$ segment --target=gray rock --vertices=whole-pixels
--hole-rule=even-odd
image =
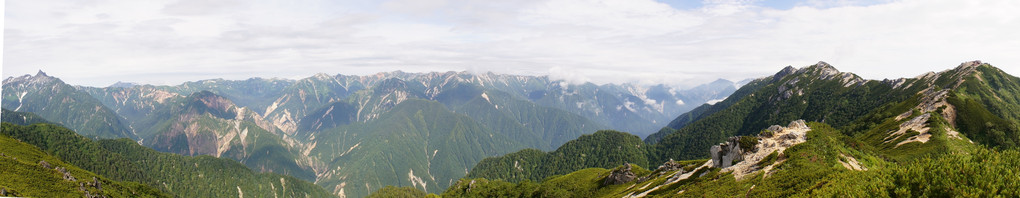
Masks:
[[[48,169],[52,168],[50,164],[48,162],[41,160],[39,161],[39,165],[47,169]]]
[[[614,185],[623,184],[635,180],[636,176],[631,170],[631,166],[629,163],[620,168],[612,171],[608,177],[604,181],[604,185]]]
[[[787,128],[808,128],[804,120],[797,120],[790,123]]]
[[[784,77],[791,74],[795,73],[797,70],[797,69],[791,66],[787,66],[779,72],[775,74],[772,80],[773,80],[773,82],[781,80]]]
[[[743,160],[742,152],[739,146],[739,137],[730,137],[727,141],[718,145],[712,146],[710,151],[712,156],[713,164],[714,167],[725,168],[733,165],[735,161]]]
[[[61,173],[63,174],[63,179],[69,181],[77,181],[75,177],[74,177],[63,167],[57,167],[56,170]]]
[[[772,125],[772,126],[768,128],[768,130],[773,132],[774,133],[779,133],[783,131],[785,129],[781,126],[777,125]]]
[[[102,185],[100,180],[99,180],[95,177],[93,177],[91,182],[88,182],[88,185],[92,187],[98,189],[96,190],[102,191]]]

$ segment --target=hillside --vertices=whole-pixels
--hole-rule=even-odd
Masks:
[[[539,183],[528,182],[512,183],[482,179],[464,179],[443,193],[443,197],[520,197],[543,196],[585,197],[701,197],[707,195],[725,197],[811,197],[850,196],[873,197],[1020,196],[1020,179],[1013,177],[1013,168],[1020,164],[1020,153],[1014,150],[1000,151],[978,148],[962,154],[923,157],[909,163],[890,163],[875,155],[869,147],[860,147],[861,143],[824,124],[809,122],[807,131],[800,131],[803,139],[785,149],[764,156],[764,152],[743,151],[743,161],[727,167],[714,166],[715,160],[698,161],[669,162],[652,171],[633,165],[611,169],[591,168],[548,178]],[[620,175],[633,175],[618,184],[609,184],[606,180],[619,181]],[[753,146],[763,151],[769,146],[759,143]],[[773,138],[758,136],[763,141]]]
[[[487,128],[468,117],[451,112],[439,103],[417,99],[411,99],[394,106],[392,110],[379,116],[375,121],[344,126],[321,133],[311,139],[312,147],[304,153],[324,163],[317,165],[315,170],[320,170],[316,183],[332,190],[337,194],[349,196],[364,196],[387,185],[412,186],[431,192],[439,192],[452,182],[461,177],[476,163],[486,156],[492,156],[523,148],[522,144]]]
[[[66,163],[58,158],[48,154],[37,147],[17,140],[5,135],[0,135],[0,164],[0,196],[9,197],[88,197],[92,196],[101,197],[170,197],[157,189],[137,183],[114,181],[100,175],[82,169],[74,165]],[[6,123],[3,130],[8,130]]]
[[[329,193],[314,184],[288,176],[276,174],[255,172],[232,160],[216,158],[207,156],[189,157],[173,154],[163,153],[141,146],[129,139],[104,140],[92,140],[85,138],[66,128],[49,124],[37,124],[21,126],[3,122],[2,136],[17,140],[20,144],[10,144],[12,149],[21,148],[20,143],[28,144],[53,157],[51,164],[67,164],[80,167],[81,171],[72,171],[72,174],[84,176],[78,178],[89,178],[92,172],[110,180],[103,180],[103,186],[113,184],[111,180],[124,181],[124,185],[144,190],[145,185],[153,187],[165,193],[178,197],[233,197],[244,193],[260,195],[328,197]],[[104,189],[103,193],[115,193],[110,190]],[[55,185],[64,185],[59,182],[50,182]],[[41,190],[36,188],[25,192]],[[6,142],[4,148],[8,148]]]
[[[641,166],[647,166],[648,162],[645,144],[636,136],[616,131],[599,131],[593,134],[584,135],[574,140],[569,141],[554,151],[546,153],[535,149],[527,149],[512,153],[503,156],[486,158],[480,162],[467,174],[466,178],[479,178],[496,179],[513,182],[517,182],[526,180],[539,181],[549,176],[569,173],[586,168],[611,168],[627,163],[631,163]]]
[[[233,159],[242,163],[255,170],[285,174],[308,180],[314,180],[314,174],[300,153],[300,149],[296,142],[253,111],[236,105],[230,100],[206,91],[195,93],[187,97],[170,99],[165,106],[152,112],[140,126],[149,126],[140,134],[142,138],[141,144],[159,151],[192,156],[205,155]]]

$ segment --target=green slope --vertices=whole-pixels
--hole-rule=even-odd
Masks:
[[[645,193],[646,197],[841,197],[977,197],[1000,196],[1008,197],[1020,195],[1020,178],[1016,177],[1015,167],[1020,164],[1020,153],[1014,150],[998,151],[982,148],[978,148],[966,153],[920,157],[907,163],[894,163],[883,160],[874,149],[825,124],[808,123],[813,130],[808,132],[807,142],[796,145],[788,149],[777,160],[758,162],[764,165],[774,164],[775,168],[767,175],[762,171],[757,171],[742,179],[735,178],[733,174],[710,167],[684,170],[693,173],[691,177],[668,184],[675,172],[661,175],[639,168],[632,171],[639,177],[652,176],[648,181],[637,180],[618,185],[606,185],[602,183],[611,170],[598,168],[586,169],[559,176],[551,177],[539,183],[528,182],[514,183],[481,179],[464,179],[444,192],[443,196],[460,197],[618,197]],[[852,156],[868,171],[856,171],[845,168],[840,163],[849,159],[843,156]]]
[[[457,113],[466,115],[479,122],[496,133],[503,134],[531,148],[536,148],[544,150],[551,150],[566,142],[584,134],[610,127],[594,122],[584,117],[559,109],[541,106],[527,101],[515,98],[507,93],[495,90],[486,90],[473,84],[457,84],[448,86],[432,98],[445,105]]]
[[[4,193],[0,193],[0,196],[21,197],[82,197],[87,195],[117,197],[170,197],[160,190],[134,182],[123,182],[110,180],[105,177],[64,162],[58,158],[50,155],[34,146],[12,138],[6,135],[0,135],[0,176],[0,188]],[[66,178],[58,169],[66,170],[71,178]],[[97,186],[94,181],[99,181]],[[8,130],[5,124],[4,129]]]
[[[431,192],[438,192],[459,178],[464,176],[473,165],[487,156],[497,155],[522,148],[521,144],[503,135],[494,132],[465,116],[453,113],[440,103],[416,99],[410,99],[398,104],[389,111],[371,122],[348,125],[319,133],[312,138],[316,147],[309,151],[311,157],[327,162],[322,169],[329,171],[319,175],[318,184],[330,189],[336,189],[334,193],[357,197],[364,196],[387,185],[411,186]]]
[[[568,173],[586,168],[611,168],[627,163],[631,163],[641,166],[648,166],[646,146],[637,136],[615,131],[599,131],[593,134],[583,135],[560,146],[557,150],[547,153],[532,149],[527,149],[501,156],[487,158],[478,163],[468,174],[466,178],[484,178],[492,180],[501,180],[513,182],[518,182],[526,180],[539,181],[549,176]]]
[[[296,147],[288,143],[288,137],[259,115],[246,108],[237,106],[228,99],[207,91],[201,91],[184,98],[171,99],[164,107],[153,112],[138,126],[149,126],[140,134],[143,138],[142,144],[155,150],[192,156],[205,155],[234,159],[258,171],[279,173],[289,175],[311,181],[315,180],[315,175]]]
[[[132,140],[124,139],[94,141],[83,137],[66,128],[48,124],[37,124],[26,126],[3,123],[3,129],[0,133],[22,142],[33,145],[53,156],[65,162],[114,180],[135,182],[155,187],[176,197],[232,197],[244,193],[251,195],[260,195],[328,197],[332,196],[320,187],[302,180],[277,174],[255,172],[232,160],[206,156],[188,157],[175,154],[162,153],[139,145]]]
[[[32,113],[11,111],[7,109],[3,108],[1,114],[3,122],[7,122],[19,125],[29,125],[38,123],[57,124],[49,121]]]
[[[706,148],[717,143],[730,136],[755,134],[772,124],[778,124],[800,119],[823,122],[839,127],[845,126],[876,108],[887,103],[901,101],[913,96],[924,87],[916,86],[903,89],[893,89],[892,85],[878,81],[865,81],[851,73],[840,73],[830,65],[823,63],[796,70],[789,68],[773,76],[751,82],[744,89],[754,89],[751,94],[744,97],[732,98],[737,101],[723,101],[725,109],[716,111],[706,111],[706,115],[666,135],[652,147],[656,162],[662,162],[668,159],[692,159],[708,157],[708,150],[688,149],[683,148]],[[745,93],[743,89],[738,93]]]

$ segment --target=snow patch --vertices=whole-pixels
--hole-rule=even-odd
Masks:
[[[481,96],[482,97],[487,101],[487,102],[492,103],[490,99],[487,95],[486,93],[482,93]]]
[[[678,105],[685,105],[685,102],[683,100],[677,99],[677,101],[675,103]]]
[[[23,104],[23,102],[22,102],[24,97],[27,93],[28,92],[24,92],[20,93],[18,100],[19,102],[19,106],[13,111],[19,111]]]

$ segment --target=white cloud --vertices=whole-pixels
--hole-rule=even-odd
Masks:
[[[365,0],[339,1],[316,0],[294,1],[84,1],[69,3],[65,1],[9,1],[5,22],[3,76],[21,75],[41,69],[75,84],[103,86],[119,81],[163,83],[218,77],[240,79],[254,76],[271,77],[309,76],[315,73],[367,74],[398,69],[407,71],[464,70],[540,75],[546,75],[571,81],[662,83],[686,86],[724,78],[735,80],[772,74],[787,65],[801,66],[824,60],[845,71],[854,72],[868,78],[910,77],[928,71],[948,69],[961,62],[978,59],[989,62],[1013,74],[1020,74],[1020,39],[1016,39],[1020,2],[1007,0],[971,1],[928,1],[912,0],[881,2],[807,0],[790,9],[782,10],[762,6],[766,1],[746,0],[706,0],[700,9],[678,9],[650,0],[517,0],[507,1],[437,0],[417,1],[397,0],[381,2]]]

